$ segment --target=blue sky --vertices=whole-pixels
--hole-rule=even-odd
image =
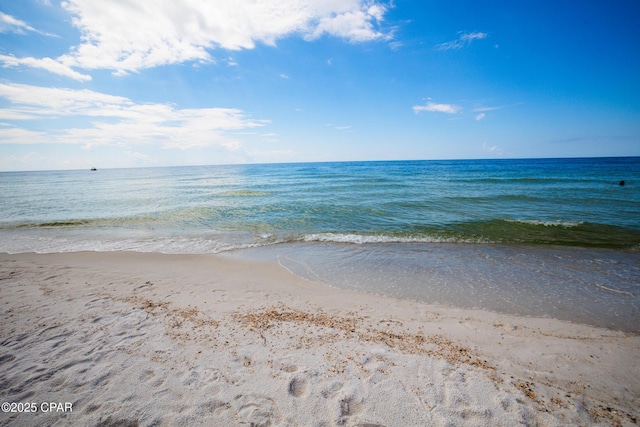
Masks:
[[[177,0],[107,0],[0,0],[0,170],[68,169],[206,164],[360,160],[615,156],[640,156],[640,2],[633,0],[494,1],[358,0]]]

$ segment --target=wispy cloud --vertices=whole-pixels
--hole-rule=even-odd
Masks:
[[[10,15],[4,13],[0,11],[0,33],[12,32],[19,34],[27,34],[27,32],[34,32],[43,35],[53,37],[58,37],[56,36],[36,29],[32,27],[23,21],[16,18]]]
[[[83,74],[74,70],[70,67],[56,60],[47,57],[45,58],[35,58],[31,57],[17,58],[12,55],[4,55],[0,54],[0,62],[4,68],[24,66],[34,68],[43,69],[53,74],[55,74],[70,78],[79,81],[88,81],[92,80],[91,75]]]
[[[500,110],[511,107],[524,104],[522,101],[518,103],[498,106],[478,107],[470,110],[475,113],[479,113],[474,117],[476,121],[480,121],[487,117],[487,112],[495,111]]]
[[[459,106],[454,104],[441,104],[435,103],[429,100],[426,105],[417,105],[413,106],[413,110],[416,114],[422,112],[437,112],[451,114],[455,114],[459,113],[463,108]]]
[[[24,22],[10,15],[0,12],[0,33],[8,32],[12,32],[16,33],[23,34],[27,31],[36,31],[34,28],[28,25]]]
[[[348,130],[352,128],[352,126],[350,125],[334,125],[329,123],[325,125],[328,127],[339,131]]]
[[[490,146],[485,143],[483,143],[482,147],[483,151],[490,153],[497,156],[501,156],[505,153],[504,152],[501,148],[496,145],[494,145]]]
[[[80,81],[87,81],[92,80],[90,76],[76,71],[59,61],[47,57],[43,58],[36,58],[30,57],[18,58],[12,55],[0,54],[0,62],[3,68],[18,67],[22,66],[34,68],[43,69],[52,73]],[[40,31],[27,24],[23,21],[0,11],[0,33],[12,32],[19,34],[27,34],[27,32],[34,32],[43,35],[50,36],[54,35]]]
[[[88,148],[104,145],[131,147],[138,145],[152,145],[162,148],[172,148],[187,149],[192,147],[217,145],[230,150],[238,150],[242,143],[234,137],[234,133],[265,125],[267,121],[249,119],[242,110],[225,108],[180,109],[170,104],[137,103],[127,98],[92,91],[54,88],[15,84],[0,84],[0,98],[6,99],[11,105],[0,110],[0,120],[15,122],[0,129],[0,144],[28,144],[39,143],[78,144]],[[47,131],[26,130],[17,124],[47,121],[55,122],[73,117],[74,123],[82,123],[85,125],[55,131],[59,126],[51,125]]]
[[[600,134],[602,135],[576,136],[549,140],[548,142],[553,144],[574,143],[583,143],[604,142],[611,143],[615,142],[628,141],[633,141],[635,137],[628,135],[606,135]]]
[[[139,164],[141,163],[147,165],[151,165],[159,163],[159,159],[152,157],[136,151],[129,150],[125,150],[123,154],[128,158],[133,160]]]
[[[475,40],[479,40],[484,39],[488,37],[488,33],[478,32],[473,32],[471,33],[460,33],[459,39],[440,44],[435,47],[439,50],[445,50],[460,49],[471,44]]]
[[[500,110],[506,108],[515,106],[522,105],[525,103],[523,102],[519,102],[513,104],[497,106],[483,107],[478,107],[473,109],[472,111],[481,113],[482,112],[486,112]]]
[[[503,106],[498,106],[500,107],[481,107],[475,108],[471,111],[476,112],[486,112],[498,110],[499,110],[506,107]]]

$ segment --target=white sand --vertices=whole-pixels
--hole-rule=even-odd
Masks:
[[[38,254],[0,255],[0,305],[2,309],[0,360],[0,401],[36,404],[37,413],[1,413],[0,425],[167,426],[400,426],[633,425],[640,422],[640,337],[548,319],[532,319],[428,305],[329,288],[299,279],[275,264],[240,261],[217,256],[186,256],[131,253]],[[73,412],[42,412],[42,402],[71,403]]]

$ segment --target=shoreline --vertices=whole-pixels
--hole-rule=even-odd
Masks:
[[[636,316],[640,307],[636,299],[640,257],[635,253],[625,253],[616,250],[535,245],[416,244],[362,245],[356,246],[324,243],[311,245],[301,244],[251,248],[221,254],[232,258],[277,262],[292,273],[309,280],[336,288],[356,290],[377,295],[410,300],[422,303],[474,310],[484,310],[497,313],[530,318],[550,318],[640,335],[640,319]]]
[[[639,424],[640,416],[640,336],[547,318],[532,318],[440,306],[329,287],[293,275],[278,264],[213,255],[173,255],[127,252],[81,252],[50,254],[0,254],[0,304],[3,308],[0,359],[3,402],[73,402],[73,412],[2,413],[0,425],[76,424],[91,425],[190,425],[197,423],[272,425],[494,425]]]

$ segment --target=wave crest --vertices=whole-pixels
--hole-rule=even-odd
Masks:
[[[482,238],[465,238],[449,236],[397,236],[386,234],[375,234],[371,235],[352,233],[334,233],[329,232],[325,233],[320,233],[308,234],[303,237],[304,242],[324,242],[339,243],[362,244],[387,243],[491,243],[487,240]]]
[[[534,220],[515,220],[507,219],[506,222],[532,225],[550,227],[558,227],[571,228],[578,227],[585,224],[584,221],[568,221],[556,220],[552,221]]]

